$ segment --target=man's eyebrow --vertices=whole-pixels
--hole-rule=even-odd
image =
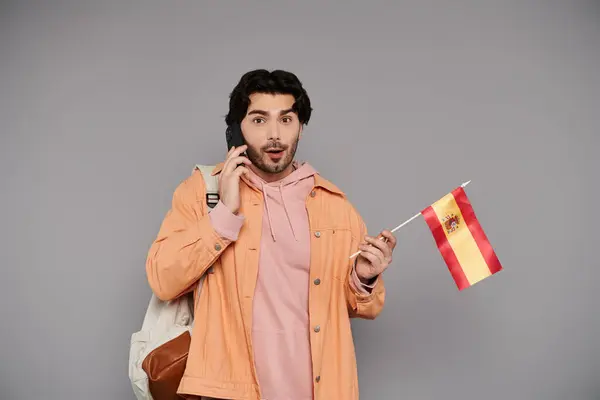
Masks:
[[[258,110],[253,110],[249,112],[248,111],[248,115],[258,114],[261,115],[266,116],[269,114],[265,111],[261,110],[256,109]]]
[[[282,110],[280,113],[280,115],[284,115],[292,112],[295,110],[292,108],[288,108],[290,109]]]
[[[270,114],[266,111],[258,109],[248,112],[248,115],[258,114],[260,115],[267,116]],[[294,111],[293,107],[288,109],[284,110],[281,110],[279,114],[282,115],[284,115]]]

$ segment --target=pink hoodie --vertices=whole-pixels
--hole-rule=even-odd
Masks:
[[[301,164],[294,162],[295,169],[291,174],[279,181],[268,183],[251,171],[250,180],[264,195],[264,207],[258,278],[253,303],[253,316],[252,339],[259,382],[264,398],[270,400],[313,400],[313,385],[309,333],[308,302],[310,247],[309,226],[305,202],[314,185],[314,175],[318,172],[306,162]],[[241,215],[233,215],[220,201],[209,215],[216,231],[223,236],[235,241],[245,218]],[[372,287],[361,284],[353,270],[352,281],[359,290],[365,292]]]

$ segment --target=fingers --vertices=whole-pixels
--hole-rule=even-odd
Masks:
[[[226,157],[226,160],[230,155],[236,148],[237,147],[233,146],[228,150]]]
[[[246,150],[248,146],[244,144],[238,147],[232,146],[232,148],[228,151],[227,156],[228,157],[233,156],[237,156],[239,155]]]
[[[370,244],[374,246],[384,252],[386,248],[389,248],[385,240],[382,240],[382,238],[377,238],[370,236],[365,236],[365,241]]]
[[[389,264],[392,260],[392,254],[397,242],[395,236],[388,230],[383,230],[377,238],[370,236],[365,236],[365,240],[367,244],[361,244],[358,248],[363,252],[370,253],[380,260],[382,264]]]
[[[231,158],[239,156],[244,150],[243,147],[245,146],[241,146],[238,148],[234,147],[236,146],[231,146],[233,147],[228,151],[224,164],[223,169],[224,170],[230,162]]]
[[[385,258],[387,258],[391,257],[391,249],[385,237],[375,238],[370,236],[366,236],[365,239],[369,244],[379,250]]]
[[[240,164],[251,165],[252,165],[252,162],[246,157],[242,156],[238,156],[236,157],[230,157],[225,163],[223,169],[223,173],[224,175],[228,175],[230,174],[237,169]],[[234,154],[236,153],[231,153]]]
[[[243,145],[237,148],[233,147],[229,150],[223,168],[223,173],[231,173],[235,168],[238,164],[243,163],[249,165],[251,164],[249,160],[245,157],[239,155],[247,149],[247,145]]]
[[[373,260],[376,262],[378,261],[383,264],[386,257],[385,253],[379,248],[372,245],[366,244],[359,245],[359,249],[364,255],[368,254],[373,256],[373,259],[367,257],[369,260],[373,262]],[[369,244],[372,241],[379,241],[368,237],[366,239]],[[385,243],[382,244],[385,246]]]
[[[365,250],[360,253],[360,256],[364,257],[366,259],[373,265],[377,265],[379,261],[380,261],[378,257],[372,253]]]
[[[240,166],[233,171],[233,174],[238,175],[236,176],[241,177],[242,174],[246,176],[249,180],[250,179],[249,175],[249,171],[246,167]]]
[[[231,155],[236,148],[235,146],[232,146],[227,153],[224,164],[223,168],[223,170],[228,163],[228,162],[231,157]]]
[[[245,157],[241,156],[239,157],[235,157],[230,159],[228,164],[223,168],[223,173],[224,175],[228,175],[230,174],[237,169],[240,164],[250,165],[252,164],[250,160]]]
[[[396,237],[394,235],[391,231],[387,230],[383,230],[380,234],[381,237],[384,238],[388,245],[392,250],[396,247],[397,241]]]

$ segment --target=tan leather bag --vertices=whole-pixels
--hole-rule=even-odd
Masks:
[[[189,331],[185,331],[180,335],[150,352],[143,361],[142,366],[148,377],[149,390],[154,400],[180,400],[185,398],[177,394],[177,390],[185,370],[191,338]]]

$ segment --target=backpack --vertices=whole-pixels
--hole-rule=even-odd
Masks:
[[[170,301],[162,301],[152,294],[142,325],[141,330],[132,334],[130,342],[129,363],[129,378],[135,395],[138,400],[159,400],[152,397],[151,388],[155,395],[159,391],[161,399],[165,393],[166,398],[173,398],[179,384],[178,380],[183,373],[187,359],[187,350],[194,320],[193,292]],[[150,367],[144,363],[149,354],[162,346],[179,346],[178,351],[183,351],[180,347],[184,345],[186,358],[178,360],[178,365],[169,366],[169,377],[162,376],[157,380],[151,380],[146,372]],[[214,166],[206,165],[195,165],[194,172],[197,168],[201,172],[205,182],[207,206],[211,209],[216,205],[219,199],[218,190],[218,180],[216,176],[212,176],[211,172]],[[198,282],[198,300],[205,276],[202,275]],[[178,379],[174,379],[173,374],[180,374]]]

